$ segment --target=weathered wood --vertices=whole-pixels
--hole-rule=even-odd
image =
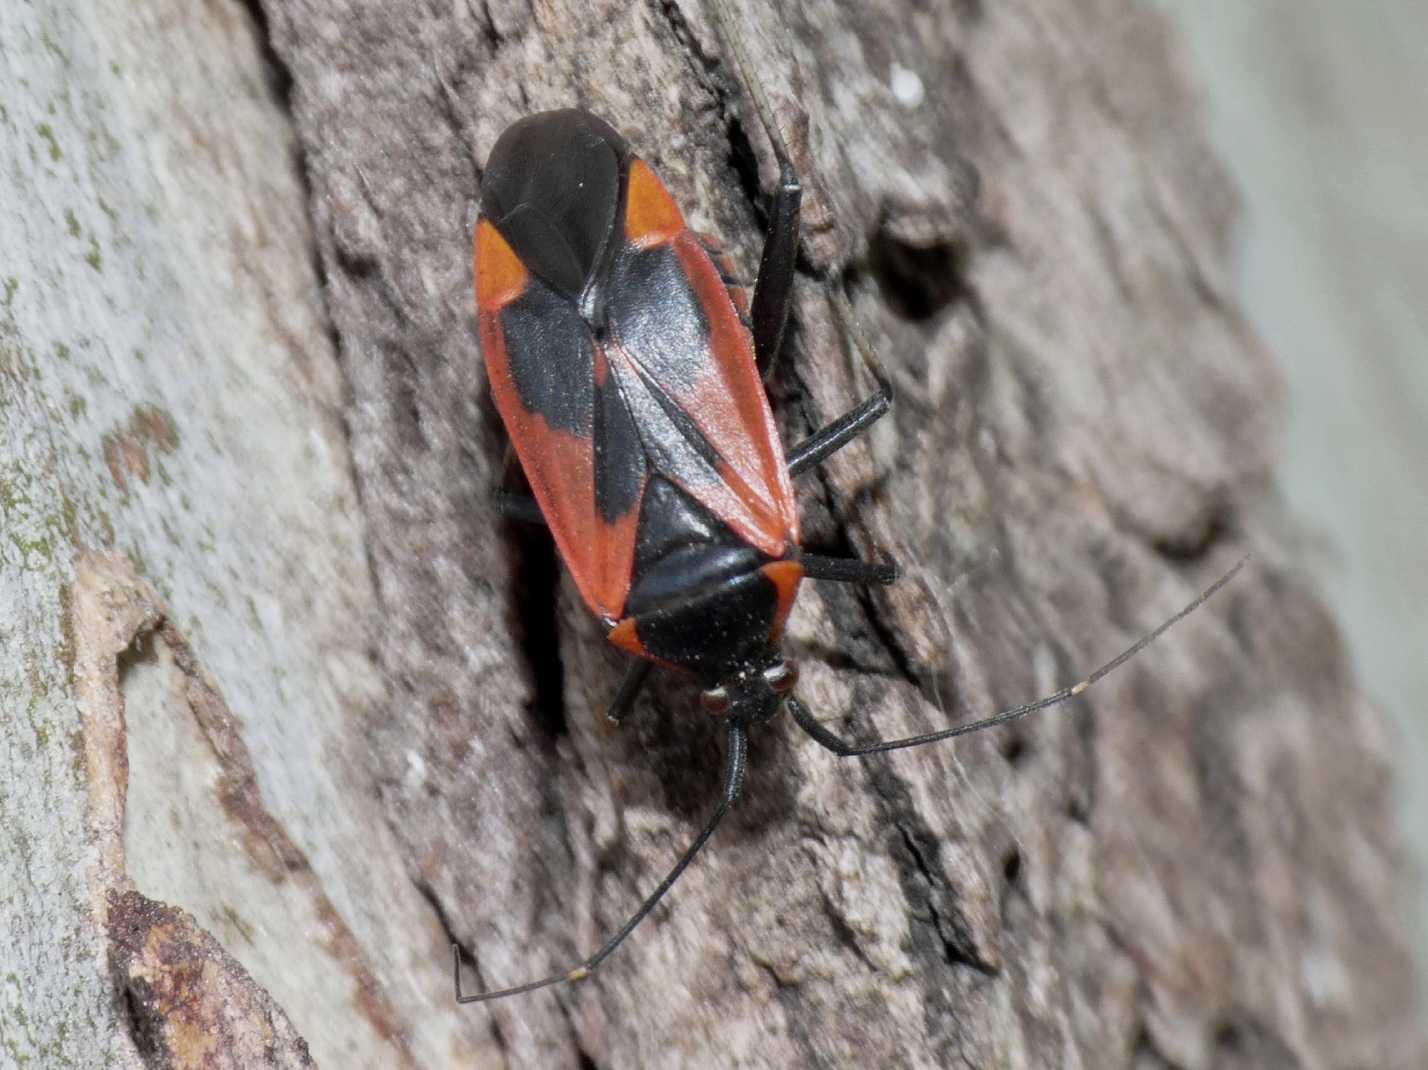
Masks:
[[[0,1012],[18,1052],[90,1065],[136,1063],[114,964],[135,961],[103,922],[128,890],[184,909],[232,955],[249,1020],[304,1038],[319,1066],[446,1066],[1418,1066],[1426,1055],[1394,893],[1402,878],[1387,802],[1387,760],[1377,718],[1357,692],[1271,489],[1278,379],[1236,310],[1225,266],[1234,200],[1206,145],[1160,15],[1131,1],[744,6],[746,27],[808,187],[807,273],[775,394],[791,434],[843,408],[859,393],[814,272],[845,279],[901,390],[895,416],[805,484],[805,524],[816,546],[885,547],[910,567],[902,587],[863,598],[830,585],[807,592],[790,627],[807,703],[842,732],[868,738],[923,730],[1051,691],[1152,625],[1249,549],[1255,565],[1215,602],[1067,711],[946,747],[840,764],[780,719],[753,738],[748,798],[649,924],[586,986],[475,1009],[450,1005],[444,931],[461,940],[485,984],[510,983],[584,955],[659,878],[714,800],[720,737],[682,683],[661,682],[617,732],[603,725],[620,669],[538,536],[499,524],[489,502],[505,456],[474,348],[467,228],[486,151],[518,114],[578,101],[612,120],[660,171],[698,227],[719,233],[749,271],[757,261],[761,138],[705,8],[690,2],[407,5],[271,0],[263,28],[229,5],[103,7],[92,17],[5,10],[5,121],[22,209],[0,237],[22,259],[5,274],[3,460],[35,483],[5,499],[3,795],[23,938],[6,949]],[[260,35],[271,35],[283,96],[261,82]],[[307,190],[294,180],[282,106],[291,108]],[[43,955],[62,941],[73,961],[59,972]]]
[[[412,972],[410,961],[439,962],[444,942],[388,835],[354,711],[383,700],[369,652],[377,618],[342,418],[343,386],[323,310],[295,144],[252,15],[240,5],[124,1],[81,5],[0,4],[0,568],[0,1064],[7,1067],[302,1066],[308,1050],[320,1066],[439,1066],[458,1018],[426,1015],[449,993],[443,971]]]

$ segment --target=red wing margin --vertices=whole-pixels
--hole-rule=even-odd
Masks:
[[[492,395],[531,488],[584,601],[605,620],[619,619],[629,587],[645,467],[644,454],[626,408],[614,395],[605,361],[575,306],[536,276],[527,274],[496,228],[484,220],[477,229],[476,266],[480,338]],[[611,481],[611,467],[624,478]]]
[[[750,339],[709,256],[692,232],[684,230],[670,242],[642,250],[627,246],[614,263],[608,308],[611,342],[605,351],[610,370],[638,430],[651,470],[665,476],[718,517],[746,542],[771,557],[781,557],[797,539],[797,514],[777,432],[755,363]]]

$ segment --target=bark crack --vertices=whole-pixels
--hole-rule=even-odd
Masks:
[[[938,890],[953,892],[942,877],[929,863],[921,841],[927,834],[925,830],[916,835],[912,832],[907,821],[899,820],[896,827],[914,864],[917,874],[926,886],[925,904],[941,946],[944,959],[948,965],[968,967],[986,976],[994,976],[1000,971],[977,953],[975,943],[963,922],[944,916],[936,902]]]
[[[512,538],[512,569],[509,595],[516,619],[516,645],[530,681],[532,699],[528,710],[552,742],[568,733],[559,607],[560,565],[553,540],[542,533],[529,538]]]
[[[479,989],[484,989],[486,985],[474,952],[456,933],[444,904],[431,884],[424,880],[417,879],[412,882],[415,889],[427,903],[444,935],[449,946],[455,947],[460,967],[469,969],[476,978]],[[499,1015],[491,1014],[487,1016],[491,1033],[497,1045],[508,1059],[511,1049],[502,1029]]]

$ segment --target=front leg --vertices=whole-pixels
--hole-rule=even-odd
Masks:
[[[780,174],[754,295],[752,322],[756,361],[760,372],[767,379],[777,359],[790,309],[799,242],[802,187],[762,83],[749,60],[736,16],[727,0],[714,0],[714,11],[720,32],[733,52],[744,83],[778,164]],[[787,456],[792,475],[814,466],[855,437],[890,409],[894,387],[875,352],[858,326],[846,295],[835,288],[831,298],[837,320],[879,385],[877,393],[812,436]]]
[[[761,376],[766,379],[772,374],[780,351],[792,299],[792,286],[795,273],[800,231],[802,186],[792,164],[783,154],[781,144],[774,142],[780,169],[779,185],[773,200],[769,230],[764,246],[754,294],[751,316],[756,363]]]
[[[617,727],[630,711],[643,688],[653,666],[652,662],[640,659],[628,668],[615,697],[606,714],[608,720]]]

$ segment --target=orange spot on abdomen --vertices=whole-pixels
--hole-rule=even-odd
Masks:
[[[762,567],[761,571],[774,585],[777,591],[777,609],[770,635],[771,641],[776,642],[780,640],[786,620],[796,599],[798,589],[804,574],[801,566],[797,561],[785,560],[771,563]]]

